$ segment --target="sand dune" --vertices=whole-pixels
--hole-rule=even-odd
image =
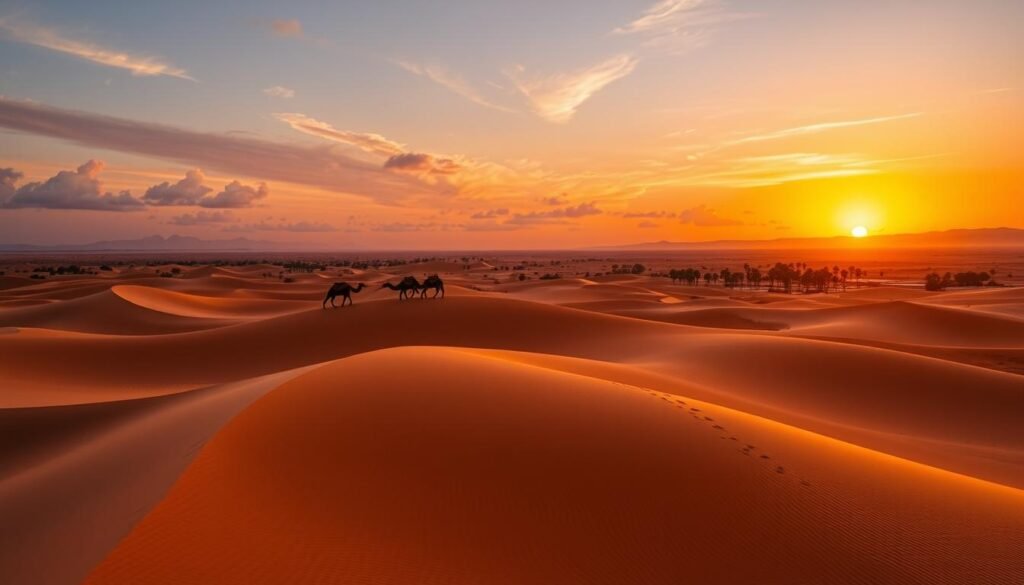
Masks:
[[[211,319],[254,319],[272,315],[278,315],[308,309],[309,302],[278,300],[224,298],[198,295],[131,285],[118,285],[111,289],[113,293],[133,304],[158,312],[187,317]]]
[[[173,316],[138,305],[109,290],[103,291],[58,303],[7,309],[0,313],[0,326],[37,327],[79,332],[131,335],[162,334],[211,328],[224,324],[218,321],[185,316]]]
[[[354,357],[294,379],[243,412],[213,439],[166,497],[94,571],[86,583],[272,582],[318,580],[385,583],[553,583],[560,582],[649,583],[828,582],[933,583],[939,581],[999,582],[1024,572],[1024,496],[1020,492],[940,472],[713,405],[602,381],[441,349],[397,349]]]
[[[11,439],[0,447],[0,525],[19,527],[0,531],[0,573],[5,583],[77,583],[95,567],[89,582],[660,583],[1011,583],[1024,575],[1024,332],[1024,291],[1009,288],[933,293],[897,287],[863,288],[837,294],[798,295],[672,284],[668,279],[626,275],[496,282],[483,266],[464,271],[461,263],[432,262],[375,270],[343,270],[278,276],[280,266],[184,267],[186,277],[160,278],[151,273],[64,277],[0,289],[0,425]],[[440,271],[446,280],[446,298],[401,301],[380,283]],[[330,281],[365,282],[351,307],[324,310],[319,306]]]

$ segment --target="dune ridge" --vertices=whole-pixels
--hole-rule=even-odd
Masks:
[[[0,448],[0,521],[21,531],[0,531],[0,572],[17,583],[68,583],[86,578],[98,583],[175,582],[420,582],[867,583],[1012,582],[1024,573],[1024,495],[1024,322],[1016,318],[1024,297],[1017,289],[933,293],[886,286],[826,295],[795,295],[673,284],[663,279],[626,275],[494,283],[492,263],[433,263],[364,270],[344,269],[279,277],[279,266],[185,267],[178,279],[126,273],[64,278],[0,289],[0,423],[13,439]],[[446,277],[446,299],[400,301],[380,283],[435,270]],[[367,284],[350,307],[322,310],[324,286],[338,279]]]

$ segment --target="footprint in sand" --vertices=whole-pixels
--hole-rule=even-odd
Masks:
[[[778,466],[775,471],[780,474],[784,474],[785,473],[785,469],[781,466]]]

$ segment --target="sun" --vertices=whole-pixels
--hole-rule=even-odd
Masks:
[[[866,227],[862,225],[859,225],[851,229],[851,233],[853,237],[858,238],[862,238],[868,236],[868,231]]]

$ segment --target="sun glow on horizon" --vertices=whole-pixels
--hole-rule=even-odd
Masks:
[[[858,238],[862,238],[868,236],[868,231],[866,227],[862,225],[859,225],[852,228],[851,233],[853,237]]]

